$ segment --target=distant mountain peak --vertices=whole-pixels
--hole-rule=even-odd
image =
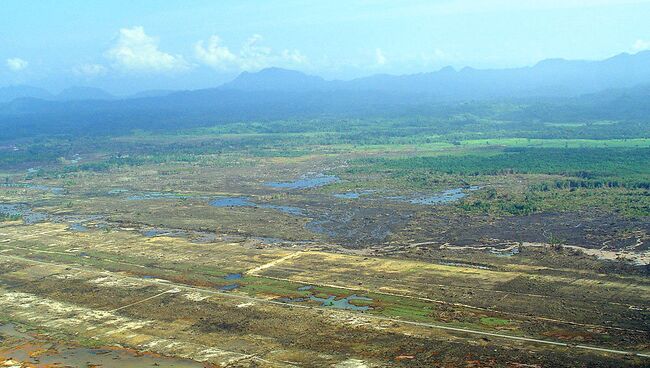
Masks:
[[[15,99],[22,98],[28,98],[47,99],[53,96],[46,90],[41,88],[25,85],[12,85],[5,87],[0,87],[0,103],[9,102]]]
[[[114,96],[102,89],[93,87],[81,86],[74,86],[65,89],[56,95],[56,99],[61,100],[67,101],[76,100],[110,100],[115,98]]]
[[[233,89],[249,91],[264,90],[277,90],[294,91],[315,90],[323,88],[328,84],[323,78],[306,74],[300,71],[275,67],[269,67],[256,72],[243,72],[237,76],[234,80],[223,85],[221,88],[226,89]]]

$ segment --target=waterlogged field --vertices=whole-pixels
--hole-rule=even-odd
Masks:
[[[370,121],[273,122],[225,125],[171,134],[136,133],[118,137],[13,141],[1,154],[0,221],[0,359],[10,366],[52,366],[273,367],[297,366],[370,367],[486,366],[491,367],[597,367],[648,366],[650,350],[650,249],[650,141],[642,127],[624,122],[514,124],[510,122],[393,120]]]

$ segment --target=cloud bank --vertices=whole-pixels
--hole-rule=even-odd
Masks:
[[[188,69],[189,65],[181,55],[173,55],[159,50],[157,39],[147,35],[142,26],[137,26],[132,28],[124,28],[119,31],[119,35],[115,44],[112,48],[107,51],[106,56],[113,62],[116,67],[124,70],[131,71],[158,72]]]
[[[196,59],[203,64],[219,70],[242,70],[251,71],[260,69],[271,66],[295,66],[307,63],[307,59],[299,50],[290,50],[286,49],[280,52],[276,52],[271,48],[263,44],[263,36],[256,34],[246,40],[238,52],[233,52],[226,46],[222,44],[221,38],[217,35],[212,35],[207,42],[203,40],[198,41],[195,45],[194,50]]]

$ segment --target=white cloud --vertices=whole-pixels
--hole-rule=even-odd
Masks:
[[[78,75],[90,77],[93,77],[101,75],[106,74],[107,70],[105,66],[98,64],[82,64],[77,66],[73,70],[73,72]]]
[[[212,35],[209,40],[206,47],[204,47],[204,41],[200,41],[195,44],[195,54],[198,59],[205,64],[218,69],[227,69],[233,66],[237,62],[237,57],[225,46],[221,46],[221,39],[216,35]]]
[[[438,48],[436,48],[431,51],[428,51],[424,53],[420,54],[420,58],[423,63],[428,64],[435,64],[440,63],[451,62],[457,60],[458,58],[457,56],[450,54]]]
[[[273,66],[294,66],[304,64],[308,62],[307,58],[297,50],[290,50],[286,49],[281,52],[276,52],[271,48],[263,44],[263,36],[254,33],[242,46],[238,52],[232,52],[228,47],[223,45],[220,38],[216,35],[211,36],[207,43],[201,40],[195,44],[195,56],[202,63],[217,69],[235,69],[251,71]]]
[[[261,46],[262,36],[256,33],[247,40],[240,51],[240,59],[239,57],[240,68],[246,70],[254,70],[263,68],[269,66],[272,56],[272,51],[269,47]]]
[[[382,66],[386,64],[387,62],[387,60],[383,52],[380,48],[377,48],[375,51],[376,64],[380,66]]]
[[[10,58],[6,60],[6,64],[9,69],[13,71],[19,71],[23,70],[28,67],[29,63],[21,58],[15,57],[14,58]]]
[[[189,65],[182,56],[169,54],[158,49],[158,40],[146,34],[142,26],[137,26],[132,28],[125,28],[121,29],[115,45],[106,52],[107,57],[113,61],[117,67],[128,70],[156,72],[187,69]]]
[[[647,40],[639,39],[633,44],[632,49],[635,51],[639,51],[650,50],[650,40]]]
[[[296,64],[304,64],[308,62],[308,61],[307,57],[297,50],[289,50],[285,49],[282,53],[282,59]]]

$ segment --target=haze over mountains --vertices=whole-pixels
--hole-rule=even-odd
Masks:
[[[531,67],[487,70],[467,68],[458,71],[448,67],[435,72],[406,75],[377,75],[345,81],[330,81],[296,71],[277,68],[267,68],[255,73],[244,72],[230,82],[214,88],[189,91],[147,91],[125,98],[118,98],[100,89],[88,87],[69,88],[56,95],[41,89],[25,86],[0,88],[0,120],[0,125],[13,127],[13,134],[21,134],[47,126],[60,132],[85,131],[88,125],[99,131],[116,131],[129,128],[166,129],[179,125],[188,126],[213,124],[223,121],[254,119],[281,119],[299,116],[356,116],[369,113],[398,114],[405,111],[433,113],[440,110],[440,106],[470,101],[505,100],[511,99],[532,101],[539,115],[551,108],[566,110],[563,116],[579,110],[586,116],[605,118],[614,111],[630,118],[646,115],[647,98],[650,94],[650,50],[633,54],[621,54],[602,61],[572,61],[557,59],[545,60]]]
[[[457,71],[449,66],[435,72],[406,75],[377,75],[345,81],[327,81],[319,77],[306,75],[299,72],[274,68],[265,69],[257,73],[243,73],[231,82],[225,84],[220,88],[250,91],[335,91],[339,90],[360,91],[381,91],[395,93],[424,93],[444,99],[456,100],[510,97],[549,96],[566,97],[589,93],[611,88],[624,88],[650,82],[650,50],[632,55],[624,53],[602,61],[572,61],[560,59],[550,59],[542,61],[531,67],[504,69],[480,70],[467,67]]]

